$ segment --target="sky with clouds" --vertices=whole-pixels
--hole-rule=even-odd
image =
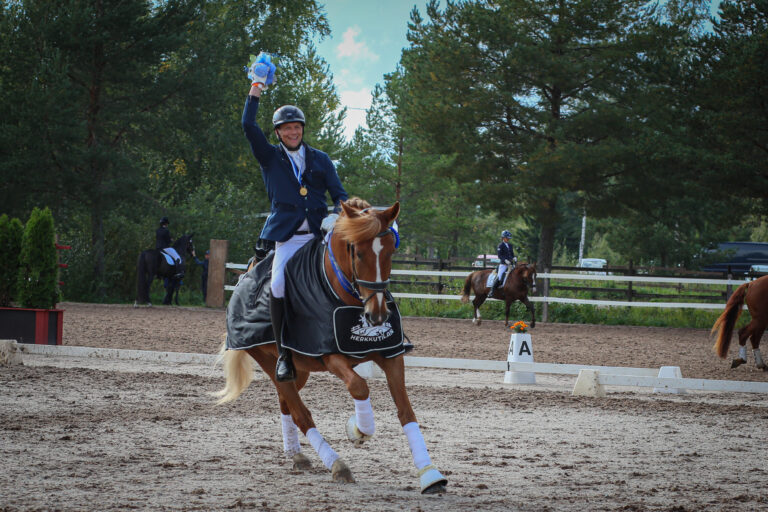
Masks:
[[[419,2],[412,0],[326,0],[324,7],[332,31],[332,35],[318,44],[318,52],[328,63],[343,105],[348,107],[345,134],[350,139],[356,127],[365,124],[365,111],[370,105],[372,91],[376,83],[383,83],[383,75],[394,70],[400,59],[401,51],[407,44],[406,34],[410,13],[415,5],[424,16],[426,0]]]

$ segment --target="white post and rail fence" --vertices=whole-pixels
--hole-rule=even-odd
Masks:
[[[604,396],[607,386],[650,387],[657,393],[677,393],[686,391],[768,393],[768,383],[683,378],[677,366],[666,366],[659,368],[629,368],[533,362],[533,345],[529,337],[530,360],[517,353],[525,344],[515,345],[515,335],[513,334],[507,361],[436,358],[405,356],[405,365],[412,367],[505,372],[504,382],[514,384],[535,384],[535,374],[577,375],[573,395]],[[548,296],[549,280],[600,281],[635,283],[656,283],[669,286],[702,285],[725,287],[725,293],[730,294],[732,287],[744,284],[747,280],[626,275],[605,275],[601,273],[562,273],[544,272],[537,274],[537,279],[543,283],[544,296],[530,296],[529,300],[547,305],[551,303],[560,303],[614,307],[676,308],[687,309],[724,310],[725,303],[582,299]],[[207,305],[222,308],[225,304],[225,292],[234,290],[235,286],[226,284],[227,271],[241,273],[246,270],[246,264],[227,262],[228,245],[226,240],[211,240],[211,249]],[[391,276],[429,276],[447,280],[466,277],[471,271],[423,270],[392,269]],[[395,298],[434,300],[460,300],[462,296],[453,294],[392,292]],[[380,371],[369,362],[358,366],[358,372],[367,378],[381,376]]]

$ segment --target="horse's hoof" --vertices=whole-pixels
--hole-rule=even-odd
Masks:
[[[732,361],[731,369],[736,368],[741,365],[746,363],[745,359],[737,358]]]
[[[373,436],[371,435],[365,434],[360,431],[356,425],[355,416],[351,416],[346,425],[346,432],[349,440],[356,446],[362,446],[363,443],[368,440]]]
[[[296,470],[302,471],[306,470],[310,470],[312,467],[311,461],[301,452],[297,452],[299,453],[294,454],[292,458],[293,464],[293,469]]]
[[[339,458],[333,464],[331,469],[332,473],[332,479],[334,482],[349,483],[356,483],[349,468],[343,460]]]
[[[429,464],[431,465],[426,466],[419,471],[421,491],[422,494],[437,494],[446,492],[447,479],[434,467],[436,466]]]

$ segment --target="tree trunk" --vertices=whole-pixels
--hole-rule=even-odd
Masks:
[[[556,201],[551,201],[550,205],[544,215],[540,216],[542,223],[539,246],[539,252],[537,262],[537,269],[551,268],[553,259],[555,233],[557,225],[556,220]]]
[[[100,297],[104,297],[107,293],[104,285],[105,263],[105,244],[104,223],[103,214],[99,203],[98,202],[92,207],[91,214],[91,242],[93,262],[93,276],[96,287],[96,294]]]

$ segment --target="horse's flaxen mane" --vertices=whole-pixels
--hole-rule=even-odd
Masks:
[[[367,240],[373,239],[375,236],[386,228],[374,211],[369,211],[352,217],[342,214],[337,221],[334,227],[334,233],[338,234],[341,238],[350,243],[358,243]],[[352,197],[345,203],[358,211],[366,208],[370,208],[370,204],[366,201],[356,197]]]

